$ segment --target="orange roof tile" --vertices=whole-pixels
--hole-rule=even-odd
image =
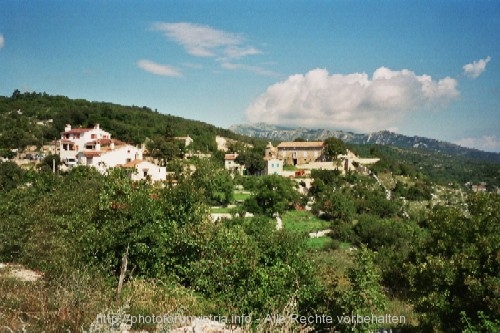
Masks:
[[[70,129],[72,130],[65,132],[61,132],[64,134],[68,134],[83,133],[87,132],[93,129],[94,128],[76,128],[74,129]]]
[[[324,144],[322,141],[318,141],[320,142],[283,142],[281,143],[276,147],[281,148],[323,148]]]
[[[128,168],[133,168],[138,164],[142,162],[143,162],[143,160],[137,159],[134,160],[125,164],[121,165],[121,167]]]
[[[93,151],[87,151],[82,153],[86,157],[97,157],[101,156],[101,152]]]
[[[225,155],[224,159],[227,160],[235,160],[238,156],[238,154],[225,154]]]

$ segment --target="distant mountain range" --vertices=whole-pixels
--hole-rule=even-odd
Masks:
[[[367,144],[390,145],[403,148],[415,148],[425,149],[451,155],[455,155],[463,157],[497,163],[500,163],[500,153],[486,152],[474,149],[464,147],[451,143],[430,138],[415,136],[411,137],[391,132],[386,130],[367,134],[360,134],[338,130],[322,129],[298,128],[278,126],[262,123],[248,124],[233,125],[228,129],[234,133],[257,138],[264,138],[273,141],[292,141],[299,137],[309,141],[319,140],[323,140],[330,137],[335,137],[347,143],[356,144]]]

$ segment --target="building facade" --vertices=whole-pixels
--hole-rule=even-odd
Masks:
[[[167,176],[166,167],[160,167],[153,163],[138,159],[119,166],[129,171],[131,180],[136,181],[140,181],[142,180],[155,182],[160,181],[165,181]]]
[[[73,161],[80,165],[86,165],[94,167],[104,173],[108,168],[132,162],[137,159],[142,160],[143,156],[142,149],[112,138],[110,133],[102,130],[97,123],[93,128],[82,128],[72,129],[70,125],[66,125],[65,131],[61,133],[60,147],[59,154],[62,162]]]
[[[235,174],[243,175],[246,171],[245,165],[244,164],[240,164],[236,162],[236,158],[238,157],[238,154],[234,153],[232,154],[225,154],[224,161],[224,163],[225,169]]]
[[[286,165],[294,165],[322,161],[324,158],[323,153],[324,143],[320,141],[318,142],[281,142],[276,148],[269,142],[265,149],[265,159],[274,159],[272,158],[283,160]]]

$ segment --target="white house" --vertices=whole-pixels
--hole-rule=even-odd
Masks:
[[[143,157],[142,150],[136,147],[114,139],[106,139],[102,140],[98,140],[94,143],[92,142],[88,144],[93,144],[92,149],[87,149],[78,153],[77,158],[78,164],[92,166],[98,169],[99,171],[104,173],[107,169],[113,167],[131,162],[137,159],[142,160]],[[92,147],[88,145],[87,147]]]
[[[130,176],[133,181],[145,180],[154,181],[152,182],[161,181],[165,181],[167,176],[166,167],[160,167],[153,163],[138,159],[137,159],[125,164],[119,166],[121,167],[130,170]]]
[[[79,152],[86,150],[86,143],[96,140],[101,139],[111,139],[111,134],[99,128],[99,124],[95,124],[94,128],[78,128],[72,129],[71,125],[66,125],[64,130],[61,134],[61,138],[59,144],[60,157],[62,161],[68,158],[76,159]]]
[[[243,175],[246,170],[245,166],[244,164],[240,164],[235,161],[238,156],[239,155],[235,153],[233,154],[225,154],[224,163],[226,171],[227,170],[233,173]]]
[[[142,149],[115,139],[111,139],[111,134],[101,129],[98,124],[93,128],[84,128],[72,129],[70,125],[66,125],[65,131],[61,133],[60,148],[60,157],[63,162],[69,159],[75,159],[78,164],[91,166],[96,168],[102,173],[106,172],[108,168],[113,167],[131,162],[137,159],[142,160],[143,156]]]
[[[265,174],[268,175],[283,175],[283,167],[284,161],[279,159],[273,158],[271,158],[266,160]]]

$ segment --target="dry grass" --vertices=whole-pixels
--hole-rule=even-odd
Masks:
[[[111,300],[110,294],[106,292],[104,282],[81,272],[61,278],[57,281],[23,281],[4,275],[0,276],[0,324],[1,332],[78,332],[84,324],[91,322],[92,314],[96,312]]]

